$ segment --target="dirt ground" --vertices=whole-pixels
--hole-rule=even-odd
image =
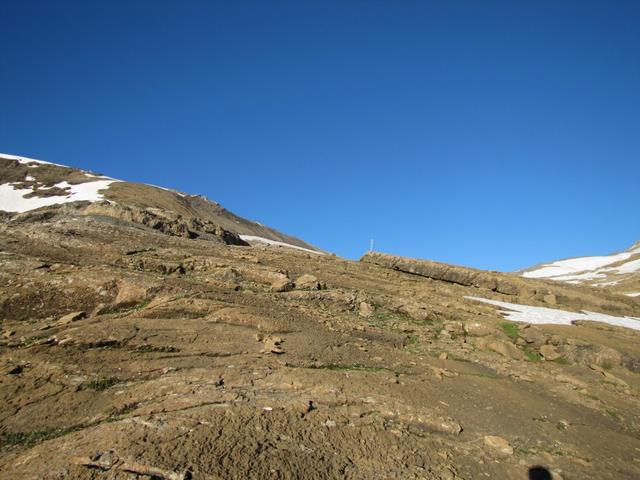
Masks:
[[[335,478],[360,479],[640,479],[640,332],[589,322],[573,326],[529,326],[505,321],[495,307],[464,298],[476,296],[549,307],[547,300],[421,276],[378,265],[275,247],[245,247],[166,235],[143,226],[98,215],[82,215],[65,206],[0,222],[0,314],[2,321],[0,351],[0,476],[4,479],[324,479]],[[640,316],[639,301],[546,282],[556,308],[574,310],[576,297],[596,311]]]

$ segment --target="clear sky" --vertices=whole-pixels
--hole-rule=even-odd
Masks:
[[[557,258],[620,251],[640,238],[640,1],[592,1],[392,1],[358,0],[278,1],[57,1],[0,0],[0,151],[86,168],[123,179],[151,183],[208,196],[240,215],[274,227],[346,257],[358,258],[374,237],[377,250],[483,268],[510,270]]]

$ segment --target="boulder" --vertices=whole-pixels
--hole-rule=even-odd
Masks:
[[[559,352],[568,360],[572,363],[580,363],[585,365],[589,365],[593,364],[608,367],[618,366],[622,364],[623,356],[620,352],[612,348],[600,345],[595,345],[580,341],[569,341],[569,339],[566,344],[558,348]]]
[[[295,279],[295,287],[298,289],[303,289],[318,290],[322,289],[322,285],[315,276],[309,274],[305,274]]]
[[[464,326],[465,331],[468,336],[477,337],[481,337],[490,335],[496,332],[494,328],[484,323],[477,321],[467,321]]]
[[[540,353],[545,360],[552,361],[556,360],[562,357],[562,356],[558,351],[556,347],[552,345],[544,345],[539,348]]]
[[[523,354],[516,346],[511,343],[500,340],[490,337],[477,337],[472,339],[472,343],[479,349],[489,349],[509,358],[516,359],[523,359]]]
[[[448,321],[450,322],[445,322],[443,326],[444,328],[449,334],[454,335],[463,335],[465,334],[465,330],[464,325],[462,322],[458,321]]]
[[[261,351],[261,353],[270,353],[279,355],[285,353],[281,346],[283,339],[280,337],[268,336],[263,338],[264,347]]]
[[[294,284],[287,278],[282,278],[274,281],[271,285],[271,291],[276,292],[286,292],[290,291],[294,289]]]
[[[404,304],[396,306],[396,311],[403,314],[407,315],[414,320],[423,322],[434,319],[432,312],[423,307],[418,304],[414,303]]]
[[[539,348],[547,343],[548,337],[541,329],[530,325],[527,325],[519,330],[519,334],[524,340],[527,344],[535,348]]]

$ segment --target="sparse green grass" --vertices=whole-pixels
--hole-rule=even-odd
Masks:
[[[524,447],[520,447],[516,449],[516,454],[527,455],[534,455],[538,453],[537,449]]]
[[[510,322],[501,322],[500,326],[504,333],[513,340],[516,341],[519,335],[519,328],[517,324]]]
[[[105,421],[108,423],[116,422],[122,419],[124,415],[133,411],[137,408],[138,404],[136,401],[135,403],[127,404],[118,410],[114,412],[107,417]]]
[[[135,353],[150,353],[154,352],[169,353],[173,353],[181,351],[177,347],[169,346],[157,346],[145,344],[137,347],[134,350]]]
[[[375,311],[369,318],[369,324],[374,327],[383,328],[387,327],[389,323],[406,323],[416,325],[424,325],[432,322],[426,321],[417,321],[405,313],[399,312],[393,312],[378,305],[374,305]]]
[[[471,360],[457,355],[448,353],[449,360],[453,360],[455,361],[462,362],[473,363]]]
[[[490,373],[467,373],[464,375],[474,376],[480,378],[482,378],[493,379],[493,380],[502,378],[499,375]]]
[[[42,337],[32,336],[22,339],[19,346],[21,348],[27,348],[31,346],[42,339]]]
[[[609,409],[605,409],[605,411],[608,415],[617,420],[621,420],[622,417],[616,412],[613,410]]]
[[[537,362],[541,361],[542,358],[540,354],[535,350],[528,347],[524,347],[523,351],[526,360],[532,362]]]
[[[419,338],[418,336],[414,335],[409,335],[405,343],[405,348],[413,346],[417,346],[420,343]]]
[[[18,432],[4,433],[0,439],[0,443],[2,447],[19,446],[26,448],[30,448],[38,443],[65,435],[82,429],[87,427],[87,425],[76,425],[76,426],[56,428],[51,428],[43,431],[29,432]]]
[[[421,347],[419,337],[415,335],[409,335],[402,349],[404,352],[417,355],[422,355],[426,354],[425,350]]]
[[[115,377],[107,377],[95,380],[94,380],[86,384],[82,385],[81,390],[88,390],[101,391],[105,390],[118,383],[119,383],[119,379]]]
[[[139,311],[143,309],[150,303],[151,299],[147,299],[131,305],[125,305],[105,310],[101,313],[117,315],[127,315]]]
[[[564,357],[560,357],[552,361],[558,364],[564,365],[568,365],[571,363]]]
[[[329,364],[312,365],[305,367],[311,369],[322,369],[338,371],[367,371],[374,372],[378,371],[385,370],[385,368],[368,366],[356,363],[348,364],[343,364],[327,363]]]
[[[393,320],[393,315],[387,310],[381,309],[376,306],[373,314],[369,318],[369,324],[376,327],[381,328],[386,327],[389,322]]]
[[[606,361],[602,363],[601,367],[606,370],[610,370],[613,369],[614,366],[613,363],[609,361]]]

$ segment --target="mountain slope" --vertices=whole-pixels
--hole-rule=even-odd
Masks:
[[[145,185],[122,182],[75,169],[4,158],[1,185],[7,208],[18,208],[21,203],[55,197],[56,204],[0,215],[0,476],[2,480],[45,479],[200,479],[253,478],[469,480],[479,478],[511,479],[534,478],[528,469],[543,465],[549,478],[596,478],[604,480],[640,479],[640,301],[604,289],[369,252],[359,262],[295,249],[246,247],[239,234],[270,234],[200,198]]]
[[[14,214],[27,212],[46,207],[54,207],[74,202],[90,202],[84,209],[79,209],[78,213],[109,216],[139,223],[153,224],[153,228],[169,233],[196,238],[214,239],[216,227],[245,239],[246,242],[268,244],[305,249],[313,253],[322,253],[319,249],[301,240],[240,217],[202,196],[185,194],[157,186],[123,181],[81,170],[38,160],[4,154],[0,154],[0,210]],[[236,240],[231,243],[240,243]]]
[[[639,451],[640,331],[610,324],[611,317],[588,317],[576,310],[587,309],[640,325],[640,307],[635,300],[598,289],[371,253],[358,262],[292,250],[239,247],[166,234],[112,217],[79,214],[73,205],[0,219],[0,470],[3,479],[48,478],[82,479],[135,478],[130,472],[154,472],[154,478],[250,478],[369,479],[404,478],[439,480],[486,478],[527,478],[528,467],[541,464],[562,478],[637,479],[640,466],[629,453]],[[503,311],[528,304],[528,315],[561,311],[570,320],[559,325],[506,322]]]
[[[623,252],[601,256],[571,258],[538,265],[518,272],[525,278],[551,279],[555,281],[606,288],[614,292],[632,296],[640,296],[640,241]]]

